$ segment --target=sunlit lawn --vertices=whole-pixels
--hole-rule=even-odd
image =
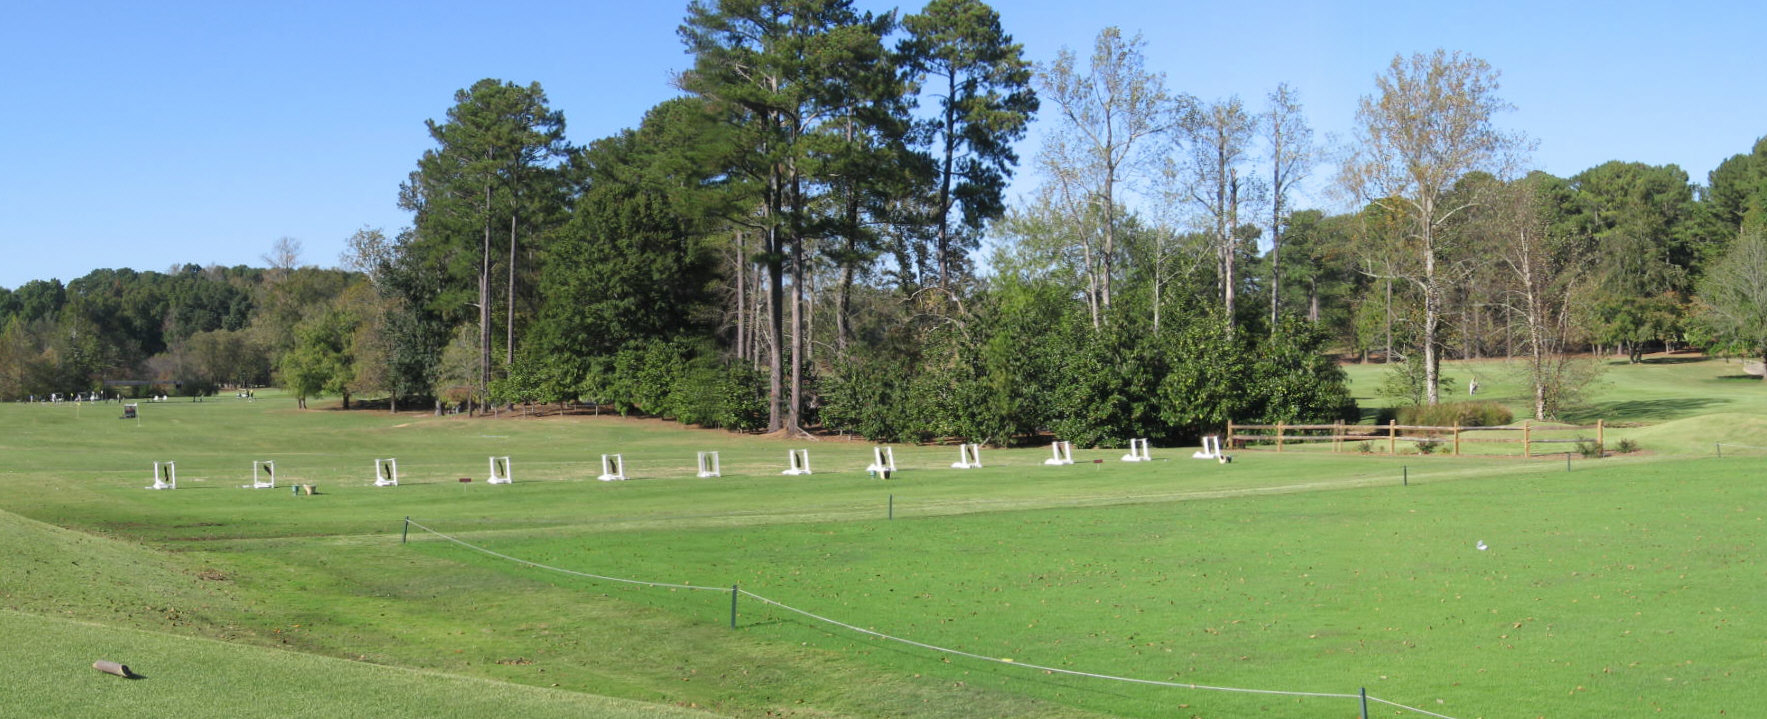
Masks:
[[[0,509],[119,542],[12,520],[0,537],[16,561],[0,566],[9,621],[31,646],[59,645],[66,627],[28,620],[34,613],[555,689],[700,708],[739,717],[804,712],[824,716],[1357,716],[1353,700],[1215,692],[1046,673],[1025,664],[1180,684],[1372,696],[1452,716],[1744,715],[1767,700],[1749,668],[1760,665],[1766,485],[1756,481],[1767,461],[1767,430],[1750,417],[1767,405],[1736,364],[1667,362],[1613,367],[1578,421],[1613,418],[1646,451],[1604,460],[1534,460],[1242,451],[1231,465],[1189,459],[1190,448],[1155,448],[1155,463],[1120,463],[1121,449],[1080,449],[1075,466],[1045,467],[1046,449],[984,450],[984,470],[951,470],[955,447],[895,447],[900,472],[890,481],[868,478],[869,443],[753,438],[618,418],[479,419],[295,409],[284,397],[143,405],[139,422],[119,420],[116,406],[0,406]],[[477,552],[417,530],[400,545],[404,517],[505,555],[577,572],[726,589],[711,592],[649,588],[551,572]],[[731,585],[808,612],[989,660],[867,637],[745,597],[730,629]],[[1482,397],[1524,406],[1523,384],[1494,361],[1476,365]],[[254,459],[276,460],[281,482],[318,484],[319,496],[244,489]],[[52,715],[73,692],[31,691],[20,715]],[[177,461],[180,490],[147,492],[153,460]],[[632,481],[595,482],[601,453],[623,453]],[[314,682],[359,682],[349,664],[302,664]],[[398,456],[401,487],[372,488],[373,458]],[[511,456],[514,485],[485,486],[487,456]],[[809,447],[814,476],[783,477],[786,449]],[[725,478],[695,479],[695,451],[721,451]],[[1379,379],[1373,366],[1349,368],[1359,397]],[[104,692],[95,701],[122,712],[149,707]],[[8,674],[27,671],[28,655],[0,655]],[[1714,436],[1736,445],[1723,459],[1710,455]],[[90,557],[78,570],[59,557]]]

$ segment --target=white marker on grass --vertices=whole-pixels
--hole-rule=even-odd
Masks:
[[[1482,540],[1478,540],[1476,544],[1476,548],[1480,551],[1484,551],[1488,550],[1488,545]]]

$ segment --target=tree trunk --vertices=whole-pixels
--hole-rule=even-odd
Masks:
[[[1092,323],[1094,330],[1101,329],[1100,310],[1100,289],[1099,272],[1092,243],[1086,230],[1081,227],[1083,259],[1088,286],[1086,295]]]
[[[1228,331],[1232,332],[1236,321],[1236,258],[1234,230],[1237,223],[1238,199],[1237,169],[1227,172],[1228,203],[1225,208],[1227,212],[1221,223],[1224,227],[1223,242],[1223,268],[1224,304]]]
[[[784,383],[783,328],[783,262],[777,255],[779,244],[778,229],[769,227],[770,257],[768,263],[768,339],[771,344],[768,367],[769,383],[769,414],[768,431],[776,431],[783,426]]]
[[[510,245],[508,275],[506,294],[506,368],[513,363],[515,345],[514,338],[514,321],[516,297],[517,227],[517,215],[512,211],[510,222]]]
[[[1423,290],[1425,295],[1423,333],[1422,340],[1425,365],[1425,382],[1426,398],[1428,406],[1435,406],[1440,402],[1438,335],[1441,312],[1439,290],[1435,281],[1435,258],[1433,252],[1425,254],[1425,279]]]
[[[738,231],[735,235],[736,243],[736,258],[734,263],[736,306],[735,316],[736,326],[733,344],[736,349],[738,362],[748,359],[748,339],[745,333],[747,326],[745,305],[746,279],[745,274],[747,262],[744,233]]]
[[[491,243],[490,204],[491,190],[488,184],[485,189],[484,210],[485,216],[482,222],[483,242],[478,292],[480,325],[479,330],[480,353],[479,374],[477,392],[482,396],[488,393],[488,385],[491,363],[491,327],[489,323],[491,310],[489,297],[490,289],[489,283]]]
[[[766,324],[763,320],[763,313],[769,313],[770,299],[765,286],[767,278],[759,266],[751,266],[753,281],[750,295],[752,299],[751,303],[749,336],[751,345],[750,356],[754,370],[759,371],[763,368],[762,363],[766,343],[770,338],[764,330]]]
[[[937,200],[937,262],[940,289],[949,289],[949,263],[950,245],[949,216],[951,205],[951,182],[954,171],[954,156],[956,141],[954,135],[956,123],[956,69],[953,64],[947,68],[947,99],[943,122],[944,154],[941,169],[939,194]]]
[[[1383,364],[1391,364],[1393,355],[1393,338],[1392,334],[1393,318],[1392,287],[1392,280],[1388,278],[1385,282],[1385,319],[1384,328],[1385,344],[1383,358]]]
[[[804,287],[802,292],[803,332],[805,338],[802,344],[803,350],[802,367],[814,367],[816,347],[814,340],[815,333],[814,326],[818,293],[815,285],[816,276],[812,267],[802,267]]]
[[[1472,306],[1471,292],[1467,292],[1462,298],[1462,326],[1466,329],[1463,333],[1463,346],[1461,359],[1471,359],[1477,356],[1477,343],[1476,336],[1478,314]]]
[[[801,431],[802,388],[802,370],[805,350],[804,333],[805,323],[802,310],[804,300],[804,280],[802,254],[802,238],[794,238],[791,249],[791,259],[793,282],[791,323],[792,329],[790,352],[790,396],[787,407],[786,429],[793,434]]]
[[[1152,322],[1153,334],[1157,336],[1160,330],[1161,322],[1161,303],[1163,283],[1163,272],[1165,261],[1165,255],[1162,247],[1156,247],[1155,256],[1155,269],[1152,280],[1153,284],[1152,288],[1153,294]]]
[[[780,229],[781,215],[786,205],[784,199],[786,169],[777,163],[769,165],[768,184],[762,210],[767,221],[766,256],[768,276],[768,338],[772,343],[768,366],[769,385],[768,408],[768,432],[777,431],[783,426],[784,357],[782,352],[783,331],[783,249]],[[781,122],[776,113],[769,112],[767,119],[770,125]]]
[[[850,296],[855,274],[852,264],[848,263],[842,267],[838,292],[836,312],[836,344],[839,357],[846,357],[848,353],[851,330],[849,317],[851,300]]]
[[[1307,317],[1308,321],[1315,324],[1319,322],[1320,312],[1319,296],[1317,290],[1317,278],[1309,278],[1308,285],[1308,312]]]
[[[1115,245],[1115,208],[1114,201],[1115,163],[1107,163],[1104,191],[1104,240],[1101,255],[1097,264],[1100,269],[1097,279],[1099,284],[1099,313],[1108,312],[1111,305],[1112,256]],[[1114,147],[1114,141],[1110,136],[1111,130],[1107,130],[1106,147]],[[1101,326],[1095,313],[1094,324],[1096,329]]]
[[[790,395],[787,401],[784,429],[793,434],[801,433],[802,385],[802,369],[804,358],[804,320],[802,310],[804,299],[804,278],[802,221],[805,211],[800,175],[795,163],[787,161],[788,236],[784,239],[790,243],[790,261],[793,284],[791,307]]]
[[[1280,251],[1281,239],[1279,222],[1273,217],[1272,234],[1271,263],[1271,312],[1270,317],[1272,334],[1274,333],[1279,320],[1280,286],[1281,279],[1280,268]]]

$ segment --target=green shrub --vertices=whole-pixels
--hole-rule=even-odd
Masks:
[[[1592,459],[1601,458],[1604,454],[1602,444],[1589,440],[1579,440],[1576,445],[1576,452],[1583,457]]]
[[[1616,447],[1617,452],[1622,453],[1630,453],[1638,451],[1640,448],[1634,440],[1630,439],[1621,439],[1618,443]]]
[[[1444,403],[1433,406],[1422,405],[1398,408],[1395,416],[1400,425],[1448,427],[1452,426],[1469,427],[1503,426],[1513,421],[1513,413],[1501,404],[1487,401]]]

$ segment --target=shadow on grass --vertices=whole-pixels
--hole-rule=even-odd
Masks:
[[[1652,365],[1673,365],[1697,363],[1705,361],[1709,358],[1702,355],[1693,355],[1689,356],[1652,357],[1641,359],[1639,364]]]
[[[1707,398],[1677,398],[1675,399],[1639,400],[1599,403],[1565,413],[1563,419],[1575,423],[1586,423],[1600,419],[1610,422],[1660,421],[1684,418],[1713,408],[1731,403],[1729,399]]]

